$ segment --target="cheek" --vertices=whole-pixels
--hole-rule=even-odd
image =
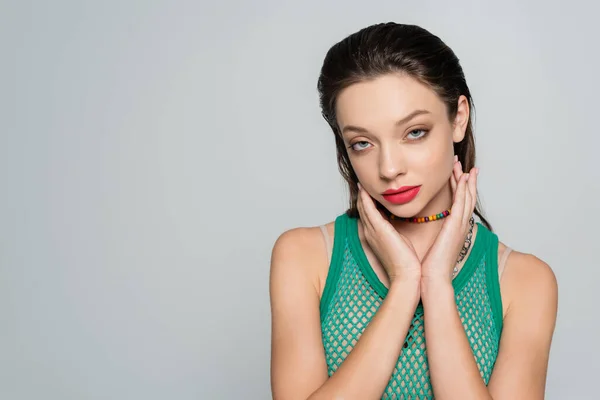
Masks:
[[[368,160],[368,157],[349,157],[350,164],[358,179],[360,181],[368,185],[368,182],[372,181],[375,174],[377,174],[377,170],[376,166],[372,162]]]
[[[429,141],[426,145],[421,146],[410,153],[413,165],[418,167],[422,173],[437,173],[446,169],[448,159],[453,157],[452,150],[451,147],[449,152],[447,146],[439,141]]]
[[[447,182],[451,175],[452,171],[454,154],[453,149],[452,142],[437,140],[433,140],[422,146],[416,151],[411,152],[411,166],[420,176],[423,182],[428,182],[430,186],[434,191]]]

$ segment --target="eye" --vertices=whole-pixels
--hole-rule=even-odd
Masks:
[[[359,146],[357,149],[356,147],[357,145],[366,144],[364,145],[369,145],[369,143],[365,141],[358,141],[351,145],[350,148],[356,152],[364,151],[363,150],[367,147]]]
[[[411,140],[416,140],[424,138],[428,133],[428,131],[423,129],[415,129],[408,133],[407,137]]]

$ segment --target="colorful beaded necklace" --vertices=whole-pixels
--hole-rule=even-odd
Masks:
[[[441,213],[425,217],[399,217],[393,214],[390,215],[390,219],[404,221],[415,223],[421,223],[433,221],[437,220],[442,219],[450,215],[450,209],[449,209],[447,210],[446,210]]]

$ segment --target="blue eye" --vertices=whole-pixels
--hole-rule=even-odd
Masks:
[[[428,132],[429,131],[427,131],[423,129],[416,129],[412,131],[407,135],[407,136],[411,138],[411,140],[415,140],[420,139],[426,136]],[[416,134],[416,135],[413,134],[417,133]]]
[[[358,152],[363,150],[365,147],[356,148],[354,147],[360,144],[366,144],[368,145],[369,143],[365,141],[358,141],[350,146],[353,150]]]
[[[423,138],[424,137],[429,133],[427,130],[423,129],[416,129],[408,133],[408,135],[409,137],[414,140]]]

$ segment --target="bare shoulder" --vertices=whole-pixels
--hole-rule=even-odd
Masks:
[[[507,258],[503,274],[501,280],[501,288],[507,300],[506,309],[508,313],[512,307],[525,305],[531,307],[549,307],[550,311],[556,308],[558,293],[558,283],[554,272],[550,265],[543,260],[532,254],[514,250],[512,250]],[[502,254],[507,249],[506,245],[500,242],[498,252],[500,258]]]
[[[308,227],[298,227],[287,230],[280,234],[274,244],[271,255],[271,282],[278,279],[279,273],[291,278],[288,280],[295,280],[299,279],[310,282],[319,293],[322,286],[322,281],[323,271],[327,269],[327,251],[322,231],[319,226],[312,226]],[[333,236],[334,222],[325,224],[327,231],[331,239]]]
[[[506,299],[508,304],[504,316],[498,355],[488,386],[490,394],[495,398],[512,398],[543,399],[550,350],[557,317],[558,286],[554,272],[548,263],[532,254],[514,250],[507,254],[505,268],[500,283],[504,308]],[[499,254],[507,249],[503,245],[498,248]]]
[[[271,382],[273,398],[307,398],[327,380],[327,366],[324,353],[321,332],[319,282],[318,272],[326,263],[326,258],[323,235],[319,227],[299,227],[283,232],[276,240],[272,250],[269,288],[271,309]]]

